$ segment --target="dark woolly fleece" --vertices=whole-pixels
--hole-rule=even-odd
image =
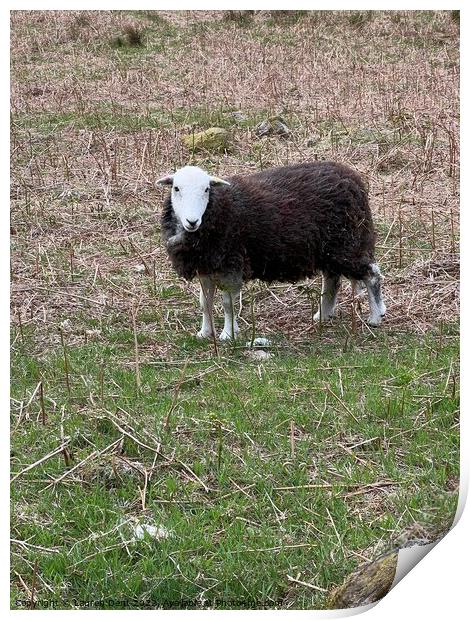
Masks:
[[[243,273],[243,280],[258,279],[266,281],[294,282],[313,275],[317,270],[361,280],[370,270],[369,265],[374,262],[375,235],[365,185],[357,173],[343,165],[332,162],[314,162],[271,169],[247,176],[234,176],[228,179],[231,184],[211,188],[209,202],[199,229],[193,233],[184,233],[180,241],[167,249],[173,266],[180,276],[189,280],[198,275]],[[165,201],[162,217],[162,235],[165,241],[176,233],[176,222],[169,195]]]

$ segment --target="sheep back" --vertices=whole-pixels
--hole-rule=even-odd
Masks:
[[[180,242],[168,247],[169,257],[177,273],[188,280],[196,275],[241,272],[244,280],[254,279],[293,282],[314,275],[318,270],[360,279],[368,272],[370,263],[374,262],[375,234],[365,186],[359,175],[344,165],[332,162],[314,162],[276,168],[245,176],[234,176],[229,179],[231,185],[212,188],[208,205],[198,232],[183,234]],[[162,237],[167,240],[177,232],[177,224],[169,196],[165,202],[162,218]]]

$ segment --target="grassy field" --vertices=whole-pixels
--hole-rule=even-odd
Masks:
[[[11,449],[12,608],[324,608],[330,591],[359,565],[411,540],[433,540],[447,530],[454,517],[459,483],[458,399],[459,395],[459,128],[458,12],[203,12],[19,12],[11,15],[12,366]],[[389,313],[381,329],[371,330],[364,322],[368,305],[343,284],[337,320],[321,327],[311,320],[319,298],[319,280],[268,287],[255,281],[245,287],[240,315],[241,339],[232,345],[198,341],[198,284],[180,281],[171,270],[159,236],[159,215],[164,192],[153,184],[158,177],[190,161],[221,176],[312,159],[334,159],[356,167],[366,179],[379,236],[377,258],[385,275],[384,292]],[[181,138],[214,125],[230,131],[230,149],[219,153],[186,151]],[[258,122],[280,115],[290,131],[289,136],[257,136]],[[254,333],[272,341],[261,358],[244,345]]]

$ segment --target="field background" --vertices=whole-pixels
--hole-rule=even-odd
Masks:
[[[12,607],[123,607],[316,608],[328,606],[328,593],[359,565],[408,540],[435,540],[453,521],[458,490],[459,12],[248,12],[18,11],[11,13],[12,371],[11,447]],[[318,302],[320,280],[268,287],[256,281],[245,287],[240,323],[244,333],[235,346],[198,341],[197,284],[180,281],[170,269],[159,235],[159,217],[164,191],[153,186],[156,178],[191,161],[221,176],[312,159],[332,159],[350,164],[366,177],[379,236],[377,257],[385,276],[384,293],[389,312],[382,328],[372,330],[362,321],[368,305],[343,284],[337,320],[322,327],[312,324],[312,310]],[[187,152],[181,137],[214,126],[230,130],[230,149],[225,152]],[[257,123],[281,115],[291,134],[257,136]],[[262,358],[245,348],[253,333],[271,338],[272,345]]]

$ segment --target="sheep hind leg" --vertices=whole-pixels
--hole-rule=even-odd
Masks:
[[[352,291],[354,296],[356,297],[360,297],[364,294],[366,289],[364,284],[362,280],[358,280],[356,279],[350,278],[350,282]]]
[[[205,277],[200,277],[200,305],[202,312],[202,323],[201,328],[197,335],[198,338],[212,338],[214,334],[213,315],[213,306],[215,290],[215,283],[211,278]]]
[[[379,326],[386,313],[386,307],[382,297],[381,285],[383,277],[377,264],[373,263],[369,266],[369,272],[363,279],[367,289],[370,309],[370,314],[368,320],[368,324],[372,326]]]
[[[314,316],[314,321],[325,321],[334,318],[337,295],[339,289],[341,277],[335,274],[323,273],[322,276],[322,284],[321,297],[318,311]]]

